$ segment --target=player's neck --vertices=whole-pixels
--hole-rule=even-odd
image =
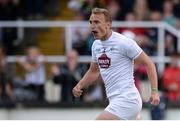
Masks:
[[[104,41],[108,40],[112,34],[112,30],[110,29],[108,32],[101,40]]]

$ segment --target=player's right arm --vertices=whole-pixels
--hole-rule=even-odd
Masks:
[[[82,93],[84,88],[85,88],[92,84],[92,82],[96,81],[99,76],[100,73],[99,68],[97,63],[91,62],[90,67],[86,73],[76,86],[74,87],[72,91],[74,96],[77,97],[81,96]]]

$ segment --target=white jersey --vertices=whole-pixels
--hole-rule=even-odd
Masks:
[[[108,98],[115,95],[122,95],[122,96],[127,94],[127,92],[133,92],[137,90],[133,87],[135,87],[133,74],[134,62],[133,60],[139,56],[141,54],[142,50],[136,43],[135,41],[131,39],[126,37],[123,35],[116,32],[112,32],[112,35],[107,40],[103,41],[99,40],[95,40],[92,46],[92,61],[98,63],[101,75],[103,79],[105,85],[107,96]]]

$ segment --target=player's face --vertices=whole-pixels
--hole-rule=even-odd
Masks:
[[[105,18],[104,14],[91,14],[89,22],[90,22],[90,26],[91,30],[92,33],[96,40],[97,39],[105,40],[111,27],[111,23],[106,21]]]

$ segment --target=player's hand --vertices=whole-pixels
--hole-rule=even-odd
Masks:
[[[54,75],[59,75],[60,73],[60,68],[55,64],[51,66],[51,73]]]
[[[72,92],[75,97],[80,97],[81,96],[83,91],[81,86],[77,84],[73,89]]]
[[[150,102],[151,104],[155,106],[159,105],[160,101],[160,98],[158,93],[151,93]]]

